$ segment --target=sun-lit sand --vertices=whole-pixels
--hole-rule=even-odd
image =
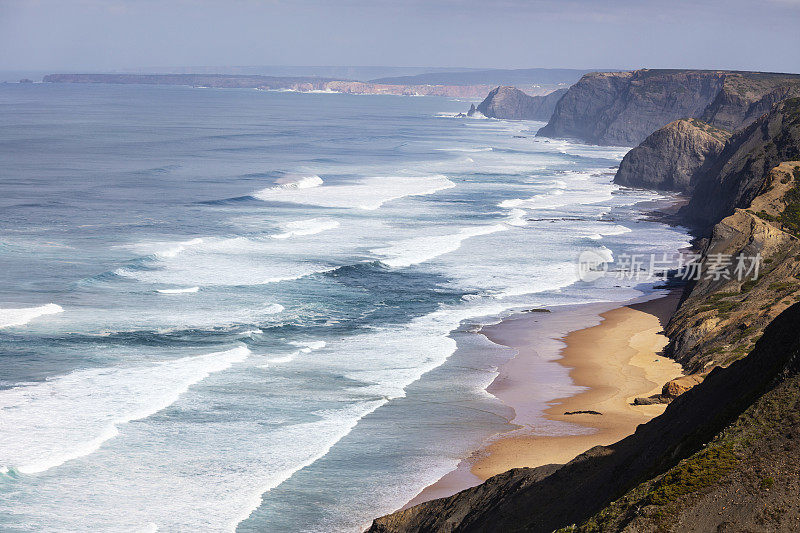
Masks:
[[[477,451],[454,471],[423,491],[410,504],[452,494],[511,468],[539,466],[554,463],[564,463],[594,446],[610,444],[633,433],[636,427],[663,412],[665,405],[631,406],[636,397],[658,393],[665,382],[681,375],[681,365],[658,354],[668,341],[661,331],[678,304],[679,291],[668,296],[603,312],[600,324],[568,333],[563,339],[564,345],[547,365],[559,365],[567,369],[576,393],[567,397],[550,399],[542,405],[541,392],[532,389],[542,385],[543,356],[540,346],[546,345],[546,324],[537,313],[526,313],[484,329],[483,333],[494,342],[516,349],[519,354],[499,369],[499,374],[488,390],[506,404],[516,409],[517,417],[514,421],[520,428],[494,437],[483,449]],[[595,411],[602,414],[564,414],[572,411]],[[542,416],[553,424],[542,430]],[[575,309],[565,313],[585,314],[587,310]],[[559,435],[542,435],[548,431]]]

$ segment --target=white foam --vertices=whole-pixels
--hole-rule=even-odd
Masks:
[[[270,304],[261,309],[262,314],[263,313],[270,314],[275,314],[283,312],[285,308],[282,305],[278,304]]]
[[[295,360],[300,355],[311,353],[312,351],[324,348],[326,345],[326,341],[292,341],[288,343],[301,349],[282,356],[272,357],[265,358],[268,364],[260,365],[261,368],[269,368],[270,364],[268,363],[287,363]]]
[[[630,228],[620,225],[615,224],[609,227],[600,229],[594,232],[589,234],[588,237],[593,240],[601,240],[605,236],[609,236],[620,235],[632,232]]]
[[[317,234],[327,230],[334,229],[340,226],[339,222],[335,220],[320,218],[307,219],[288,222],[282,225],[283,232],[271,235],[272,238],[279,239],[284,239],[296,236],[301,236]]]
[[[452,234],[416,237],[411,239],[394,243],[388,247],[372,250],[371,253],[381,256],[381,263],[391,267],[406,267],[428,261],[442,255],[458,250],[464,240],[470,238],[506,230],[510,228],[502,224],[479,226],[459,229],[458,233]]]
[[[239,523],[247,519],[261,504],[264,494],[277,487],[292,477],[293,474],[311,465],[326,455],[336,443],[349,434],[357,424],[360,419],[387,403],[387,398],[357,405],[339,411],[317,412],[313,414],[322,418],[321,422],[310,424],[300,424],[293,428],[300,438],[305,437],[308,430],[313,431],[316,443],[322,443],[322,446],[311,448],[311,453],[305,452],[302,460],[271,473],[266,478],[261,480],[260,486],[251,491],[249,495],[242,503],[236,515],[228,523],[228,530],[235,531]],[[286,442],[297,442],[296,438]]]
[[[54,303],[50,303],[42,306],[27,308],[20,308],[0,309],[0,328],[15,326],[20,326],[26,324],[30,321],[41,316],[60,313],[64,311],[62,307]]]
[[[313,175],[311,176],[306,176],[300,177],[286,181],[273,188],[276,189],[305,189],[317,187],[323,185],[324,181],[318,175]]]
[[[252,194],[256,198],[262,200],[340,208],[355,208],[369,210],[379,209],[386,202],[410,196],[430,195],[447,188],[455,187],[454,183],[442,175],[415,177],[375,177],[365,178],[351,184],[327,185],[308,189],[268,187]]]
[[[567,206],[595,204],[613,199],[612,193],[613,189],[605,179],[591,179],[599,176],[594,172],[570,172],[565,174],[565,179],[552,180],[545,191],[526,198],[518,198],[501,201],[498,206],[504,208],[550,209]]]
[[[462,152],[471,153],[485,152],[489,152],[494,149],[491,147],[476,147],[472,148],[458,147],[453,147],[449,148],[437,148],[436,151]]]
[[[208,237],[191,247],[185,247],[178,253],[169,255],[155,254],[147,269],[130,267],[117,268],[114,272],[118,275],[153,284],[185,285],[190,283],[199,287],[215,286],[260,285],[295,280],[311,274],[329,271],[335,267],[311,262],[307,260],[296,260],[290,251],[275,247],[282,245],[283,239],[238,237],[230,238]],[[134,245],[145,252],[151,244]]]
[[[159,289],[157,292],[164,294],[176,294],[191,293],[195,293],[199,291],[198,285],[193,287],[184,288],[168,289]]]
[[[292,341],[288,344],[301,347],[300,351],[304,353],[308,353],[314,350],[323,349],[326,345],[326,341]]]
[[[189,247],[198,245],[203,243],[203,238],[195,238],[185,241],[176,243],[167,247],[166,249],[156,251],[155,254],[156,256],[165,258],[174,257]]]
[[[60,465],[70,460],[93,453],[106,441],[118,435],[120,424],[145,418],[171,405],[194,384],[247,358],[251,351],[242,346],[230,350],[134,367],[115,367],[80,370],[40,383],[20,386],[0,391],[0,426],[4,427],[0,435],[0,464],[26,474],[38,473]]]

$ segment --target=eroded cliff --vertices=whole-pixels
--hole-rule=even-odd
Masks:
[[[789,96],[800,96],[800,75],[721,71],[675,70],[655,70],[645,69],[629,72],[604,72],[587,74],[566,93],[557,104],[551,119],[538,135],[559,138],[574,138],[593,144],[635,146],[657,129],[675,120],[683,118],[698,118],[718,128],[733,131],[747,124],[769,109],[772,104]]]
[[[625,186],[687,193],[693,190],[699,175],[705,171],[707,165],[714,161],[722,150],[731,133],[714,127],[695,119],[682,119],[673,122],[657,130],[625,155],[614,178],[614,182]]]
[[[567,89],[561,89],[542,96],[531,96],[514,87],[506,86],[501,86],[492,90],[487,96],[477,107],[477,111],[487,117],[505,119],[542,120],[549,120],[558,101],[566,93]]]
[[[782,162],[800,159],[800,98],[792,98],[779,103],[768,113],[732,136],[714,163],[698,178],[696,187],[689,204],[682,210],[681,215],[688,223],[705,231],[722,218],[732,213],[735,208],[746,208],[761,191],[770,170]]]

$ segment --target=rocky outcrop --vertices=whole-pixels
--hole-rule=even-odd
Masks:
[[[782,163],[770,171],[762,185],[764,192],[755,198],[746,209],[736,209],[734,213],[716,224],[702,251],[698,279],[687,288],[683,302],[667,326],[666,331],[670,341],[666,352],[693,372],[701,372],[720,365],[725,366],[745,355],[774,317],[800,298],[800,261],[800,242],[794,221],[800,209],[800,160]],[[736,270],[739,264],[737,257],[759,258],[757,264],[747,259],[744,268],[756,267],[757,271],[739,274]]]
[[[735,208],[746,208],[762,190],[771,169],[784,161],[800,159],[800,98],[791,98],[772,108],[771,112],[732,136],[717,159],[697,179],[697,186],[689,204],[681,212],[681,216],[692,225],[706,231],[715,223],[733,212]]]
[[[729,533],[764,531],[794,533],[800,524],[800,508],[797,504],[797,496],[800,491],[800,465],[796,459],[800,451],[800,378],[797,374],[798,354],[789,354],[787,363],[760,397],[746,410],[698,451],[690,455],[662,474],[653,471],[654,476],[631,489],[588,519],[567,530],[575,533],[604,532],[651,533],[701,531]],[[775,327],[793,328],[789,310],[776,319],[765,333],[763,340],[771,340]],[[711,417],[719,416],[719,405],[714,403],[694,406]],[[681,396],[686,398],[703,389],[703,384]],[[755,364],[749,368],[759,380],[762,373]],[[772,350],[792,349],[777,343],[770,346]],[[735,373],[718,372],[715,376],[730,377]],[[741,385],[741,381],[734,380],[728,384],[733,387]],[[752,394],[752,389],[745,388],[744,394]],[[758,347],[747,359],[760,352]]]
[[[578,531],[619,531],[645,506],[655,518],[671,510],[670,503],[678,497],[697,496],[698,490],[718,486],[725,487],[725,478],[739,466],[753,461],[744,436],[764,435],[763,405],[769,406],[773,396],[786,395],[792,399],[781,415],[793,420],[793,425],[769,435],[779,439],[788,433],[800,436],[800,419],[794,406],[800,401],[800,331],[796,326],[800,321],[800,303],[783,312],[769,327],[748,356],[725,369],[717,368],[701,383],[680,396],[668,406],[664,414],[638,427],[634,434],[610,446],[593,448],[560,468],[516,469],[491,478],[483,484],[450,497],[431,501],[375,520],[369,532],[549,532],[575,524]],[[714,531],[739,511],[733,506],[705,516],[703,531]],[[723,430],[732,423],[741,430],[733,439]],[[798,445],[781,452],[793,464]],[[787,515],[779,524],[794,525],[795,515]],[[685,470],[701,480],[680,477]],[[751,515],[762,501],[754,499]],[[788,485],[785,490],[790,494],[794,486]],[[655,480],[642,484],[643,479]]]
[[[692,388],[702,382],[706,374],[691,374],[682,376],[669,381],[662,387],[661,393],[648,397],[634,399],[634,405],[642,405],[665,404],[669,403],[679,396]]]
[[[718,156],[731,134],[695,119],[682,119],[673,122],[657,130],[625,155],[614,178],[614,182],[624,186],[689,193],[693,190],[697,179]]]
[[[543,96],[530,96],[517,88],[508,86],[501,86],[493,89],[477,107],[477,111],[487,117],[505,119],[542,120],[549,120],[558,101],[566,93],[567,89],[561,89]]]
[[[671,380],[665,384],[662,390],[662,395],[672,398],[676,398],[689,390],[703,381],[704,377],[702,374],[690,374]]]
[[[639,143],[655,130],[677,119],[700,116],[722,87],[724,80],[724,72],[656,70],[639,70],[631,72],[607,72],[587,74],[577,83],[571,87],[558,104],[549,123],[538,133],[542,136],[564,138],[575,138],[595,144],[632,146]]]
[[[543,136],[561,138],[574,138],[595,144],[635,146],[656,130],[673,121],[683,118],[698,118],[718,128],[733,131],[747,124],[769,108],[769,104],[782,97],[800,94],[800,75],[721,71],[674,70],[653,70],[645,69],[629,72],[607,72],[586,74],[579,82],[572,86],[558,103],[550,121],[538,134]]]
[[[776,103],[789,98],[800,96],[800,84],[796,75],[775,74],[767,73],[737,73],[726,76],[722,89],[704,111],[700,119],[723,129],[731,131],[741,128],[753,122],[764,114],[769,112]]]

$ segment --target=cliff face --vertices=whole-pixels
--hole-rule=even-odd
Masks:
[[[722,87],[724,76],[723,72],[639,70],[632,72],[600,73],[587,74],[567,92],[557,106],[549,123],[539,132],[541,136],[575,138],[596,144],[611,145],[636,145],[651,133],[662,126],[677,119],[700,116]]]
[[[493,89],[477,107],[477,111],[487,117],[505,119],[549,120],[558,101],[566,93],[568,89],[561,89],[543,96],[530,96],[514,87],[502,86]]]
[[[733,131],[751,123],[764,114],[768,113],[775,104],[788,98],[800,96],[800,79],[795,75],[789,75],[762,73],[737,73],[726,76],[722,88],[715,98],[704,111],[701,120],[726,130]]]
[[[800,303],[786,310],[769,327],[748,356],[724,369],[716,369],[703,382],[676,399],[662,415],[638,427],[635,434],[610,446],[593,448],[560,468],[549,466],[533,469],[516,469],[494,477],[482,485],[375,520],[369,532],[510,532],[521,531],[549,533],[561,527],[566,531],[619,531],[645,508],[650,517],[666,516],[677,497],[698,497],[698,492],[713,486],[724,490],[726,477],[739,468],[757,488],[763,479],[757,458],[752,457],[746,439],[737,440],[725,427],[733,423],[742,430],[737,436],[763,439],[762,443],[770,445],[768,437],[791,442],[793,447],[780,450],[788,465],[785,470],[798,469],[792,455],[798,448],[794,435],[800,436],[800,417],[794,407],[800,400],[800,333],[796,326],[800,321]],[[762,510],[762,499],[755,496],[748,508],[720,506],[719,513],[702,513],[700,530],[713,531],[743,512],[753,517]],[[767,436],[763,430],[765,423],[774,423],[762,413],[774,397],[785,397],[787,407],[780,414],[794,424],[788,427],[779,425]],[[779,526],[794,527],[797,514],[796,506],[794,513],[779,517]],[[794,497],[792,490],[798,483],[790,478],[784,484],[784,500]],[[641,479],[653,479],[642,486]]]
[[[724,131],[694,119],[681,119],[664,126],[646,138],[641,144],[629,151],[623,159],[613,181],[623,186],[682,192],[690,192],[694,188],[698,174],[703,172],[707,163],[711,163],[718,156],[730,134]]]
[[[732,136],[714,163],[702,175],[698,176],[696,189],[689,204],[682,210],[681,215],[691,224],[705,230],[722,218],[732,213],[735,208],[746,208],[761,191],[771,169],[784,161],[800,159],[800,98],[793,98],[780,103],[771,112]]]
[[[601,145],[637,145],[655,130],[675,120],[683,118],[699,118],[713,126],[732,131],[745,125],[767,110],[771,104],[788,95],[800,94],[800,75],[718,71],[669,70],[639,70],[634,72],[594,73],[585,75],[579,82],[572,86],[556,106],[552,119],[538,134],[543,136],[562,138],[574,138]]]
[[[736,209],[734,213],[716,224],[702,252],[702,278],[687,289],[684,301],[665,329],[670,341],[667,352],[692,372],[704,372],[717,365],[726,366],[744,355],[761,334],[768,323],[787,307],[800,298],[800,243],[794,218],[800,203],[800,161],[787,161],[770,170],[763,187],[764,191],[744,209]],[[741,280],[735,270],[737,263],[735,259],[724,270],[724,274],[708,276],[709,269],[719,269],[713,265],[716,257],[734,258],[740,255],[747,257],[760,257],[757,281],[746,275]]]

